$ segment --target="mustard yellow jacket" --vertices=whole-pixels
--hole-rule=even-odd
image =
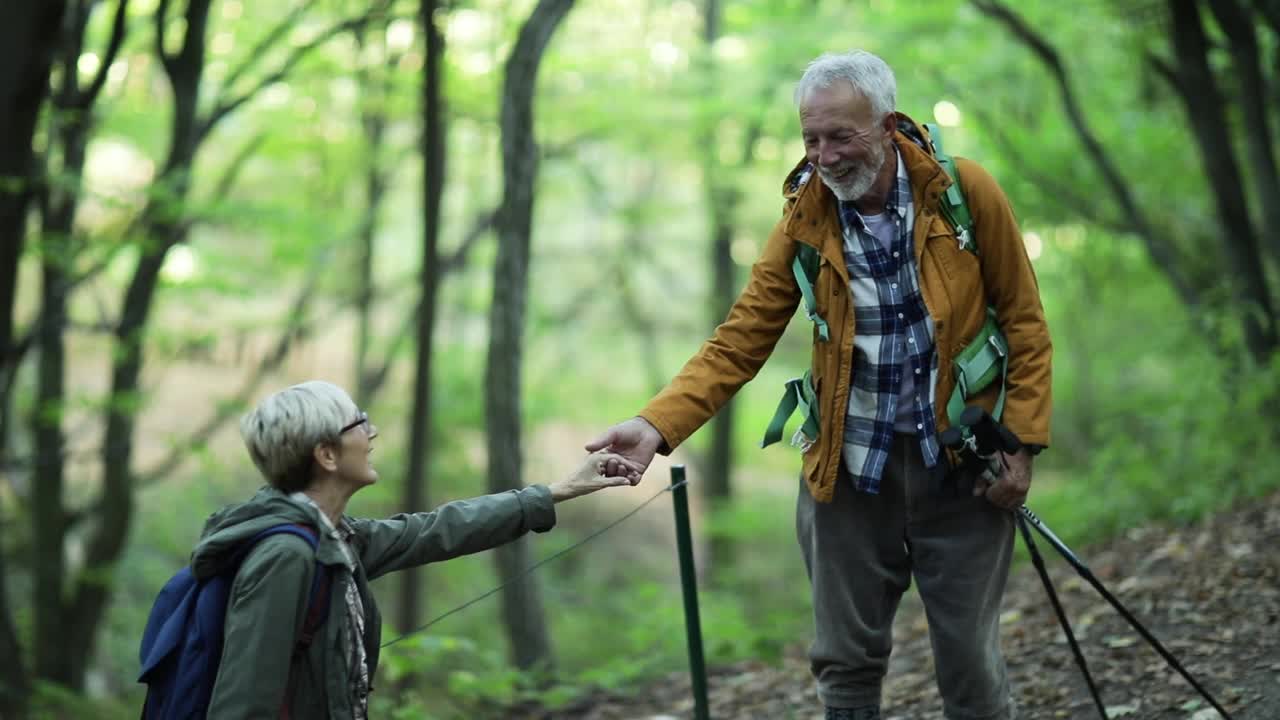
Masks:
[[[820,438],[803,456],[803,474],[810,492],[819,502],[829,502],[835,493],[854,356],[854,316],[835,197],[819,179],[797,184],[794,177],[807,165],[802,161],[784,184],[785,209],[725,321],[673,379],[639,414],[663,435],[668,453],[704,424],[764,365],[794,314],[802,297],[790,268],[799,242],[816,247],[822,260],[814,288],[819,312],[830,326],[830,341],[823,341],[814,333],[812,372],[819,402]],[[958,175],[974,224],[974,235],[980,256],[960,247],[952,227],[939,215],[939,198],[952,181],[928,151],[900,130],[894,136],[912,186],[914,217],[914,248],[923,299],[934,321],[939,367],[934,407],[939,433],[950,425],[944,408],[954,385],[952,360],[981,330],[988,303],[994,307],[1010,348],[1004,423],[1025,443],[1048,446],[1051,402],[1051,343],[1034,272],[1008,200],[994,179],[977,163],[956,157]],[[998,382],[969,402],[991,409],[995,404]],[[899,128],[916,124],[901,113]],[[915,131],[927,141],[925,129]]]

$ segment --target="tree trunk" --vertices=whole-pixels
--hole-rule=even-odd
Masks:
[[[37,121],[47,96],[53,59],[66,8],[65,0],[47,0],[43,2],[9,2],[0,7],[0,459],[4,456],[10,429],[8,424],[10,401],[8,375],[15,370],[13,311],[16,298],[18,265],[23,251],[30,202],[39,184],[34,171],[33,142]],[[12,656],[0,652],[0,677],[13,677],[4,669]]]
[[[1247,159],[1252,170],[1255,197],[1260,201],[1263,227],[1280,228],[1280,182],[1272,140],[1268,82],[1262,70],[1260,51],[1253,16],[1235,0],[1214,0],[1208,4],[1228,40],[1233,62],[1234,73],[1240,85],[1238,96],[1242,112],[1242,124],[1248,147]],[[1268,239],[1269,245],[1266,249],[1274,261],[1280,261],[1280,233],[1273,232]]]
[[[37,400],[30,417],[36,457],[32,481],[33,506],[35,643],[37,648],[62,648],[66,629],[68,607],[65,597],[66,562],[64,552],[69,517],[62,498],[65,470],[62,419],[65,396],[65,352],[64,335],[67,317],[68,289],[77,249],[73,226],[81,190],[81,180],[92,123],[92,111],[108,70],[124,39],[127,2],[118,2],[112,37],[96,77],[86,90],[79,88],[77,66],[93,4],[78,1],[67,17],[60,45],[60,84],[54,99],[54,112],[50,118],[50,144],[45,157],[60,156],[62,181],[45,188],[47,202],[43,203],[42,296],[39,324],[35,332],[40,357],[37,386]],[[79,690],[87,660],[68,652],[36,652],[36,674]]]
[[[702,149],[704,184],[711,229],[709,265],[711,271],[710,324],[713,329],[725,320],[734,301],[736,288],[735,268],[731,252],[737,201],[736,190],[729,181],[719,155],[720,141],[719,136],[720,112],[714,103],[709,116],[704,119],[702,136],[699,143]],[[713,511],[722,510],[730,504],[732,495],[731,481],[733,452],[734,400],[729,400],[712,419],[710,451],[703,471],[705,475],[705,494]],[[718,75],[713,46],[720,35],[721,7],[719,0],[706,0],[704,10],[704,51],[703,76],[708,98],[715,97],[718,86]],[[724,538],[712,537],[709,547],[711,565],[725,567],[732,565],[733,544]]]
[[[88,663],[92,656],[96,633],[112,590],[114,569],[125,546],[134,510],[132,457],[135,416],[144,352],[145,331],[166,253],[186,237],[188,226],[182,221],[183,205],[190,187],[190,175],[202,135],[197,109],[202,74],[210,0],[190,0],[186,8],[184,40],[181,49],[172,55],[164,50],[163,35],[170,0],[161,0],[156,11],[157,52],[172,86],[174,105],[168,157],[155,183],[166,188],[163,200],[151,201],[142,213],[141,229],[147,241],[125,293],[120,318],[115,330],[110,400],[104,414],[105,429],[101,454],[104,490],[95,508],[93,529],[86,543],[85,564],[76,574],[70,608],[57,646],[37,646],[37,666],[56,663],[39,659],[43,653],[66,656],[59,664],[59,676],[46,678],[76,689],[81,688]]]
[[[420,20],[426,45],[426,57],[422,89],[423,132],[422,136],[423,182],[423,251],[420,273],[421,298],[417,317],[414,398],[410,421],[410,441],[404,503],[406,511],[415,512],[425,509],[428,499],[432,417],[431,377],[434,333],[440,277],[438,238],[440,226],[440,212],[445,173],[445,114],[443,88],[443,57],[445,40],[436,22],[435,15],[440,4],[437,0],[422,0]],[[410,568],[403,572],[401,579],[400,627],[405,633],[417,626],[425,605],[418,569]]]
[[[387,122],[387,103],[390,86],[391,56],[384,39],[387,23],[383,21],[375,25],[371,34],[367,26],[355,34],[361,52],[369,39],[380,45],[388,61],[376,74],[362,64],[357,73],[357,82],[365,93],[361,118],[365,142],[365,206],[359,227],[357,242],[359,249],[357,285],[355,295],[355,306],[357,318],[356,355],[353,391],[359,403],[371,404],[372,388],[372,371],[369,353],[373,337],[372,320],[374,285],[373,271],[378,220],[387,187],[387,173],[383,157]]]
[[[0,462],[5,458],[9,435],[9,374],[15,371],[13,311],[16,297],[18,264],[23,252],[29,204],[38,184],[34,171],[33,142],[37,122],[48,93],[51,67],[66,7],[63,0],[34,3],[5,3],[0,12]],[[0,717],[26,717],[30,684],[8,599],[8,570],[4,550],[0,546]]]
[[[499,492],[522,486],[521,398],[522,338],[525,321],[535,184],[537,173],[537,151],[533,130],[533,100],[539,63],[551,36],[573,5],[573,0],[540,0],[522,27],[506,64],[500,119],[503,159],[503,204],[497,219],[498,253],[494,270],[489,342],[485,381],[485,397],[489,492]],[[552,665],[552,651],[538,588],[532,575],[506,586],[502,593],[502,611],[515,664],[521,668]],[[503,580],[514,578],[529,565],[529,549],[524,538],[495,550],[498,573]]]
[[[1230,284],[1244,311],[1244,324],[1248,349],[1257,361],[1265,361],[1277,347],[1274,309],[1264,269],[1259,240],[1250,220],[1243,180],[1228,131],[1230,126],[1224,110],[1224,101],[1206,57],[1209,49],[1196,0],[1169,0],[1170,13],[1173,20],[1173,47],[1178,66],[1169,78],[1183,102],[1217,207],[1225,247],[1232,264],[1236,282]]]
[[[23,651],[17,636],[9,603],[7,583],[8,571],[3,547],[0,547],[0,717],[11,718],[21,720],[27,716],[28,699],[30,692],[30,679],[22,659]],[[5,534],[5,509],[0,507],[0,538]]]

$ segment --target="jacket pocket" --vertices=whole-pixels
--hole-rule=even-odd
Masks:
[[[953,309],[966,314],[965,308],[985,307],[985,296],[979,256],[972,251],[961,248],[956,235],[944,221],[935,218],[931,226],[926,245],[925,260],[932,258],[941,271],[941,279],[945,285],[945,292]],[[922,276],[927,278],[929,274],[926,268],[922,268]]]

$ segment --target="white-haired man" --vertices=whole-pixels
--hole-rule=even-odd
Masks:
[[[251,540],[265,529],[300,523],[319,531],[316,549],[296,534],[274,534],[253,544],[235,572],[225,619],[224,647],[208,711],[210,718],[290,717],[342,720],[367,718],[367,700],[378,659],[382,623],[368,581],[389,572],[485,550],[518,538],[529,531],[545,532],[556,524],[554,504],[607,487],[628,484],[639,475],[625,460],[605,453],[591,454],[579,469],[565,480],[446,504],[433,511],[408,513],[381,520],[348,517],[344,512],[352,494],[377,482],[378,474],[369,460],[378,430],[342,389],[326,382],[306,382],[270,395],[242,420],[241,432],[251,457],[268,482],[250,501],[226,508],[210,517],[191,561],[197,578],[229,572]],[[317,562],[327,568],[327,594],[316,603],[328,612],[309,643],[300,644]]]
[[[942,212],[940,197],[952,181],[936,160],[926,131],[896,109],[896,84],[892,71],[878,56],[858,51],[819,57],[804,72],[795,93],[806,156],[784,183],[785,210],[726,320],[677,375],[640,413],[587,444],[589,450],[611,449],[646,467],[656,452],[669,452],[709,419],[766,361],[803,297],[791,266],[801,244],[811,246],[821,258],[811,295],[826,329],[815,328],[812,376],[818,432],[801,443],[803,471],[796,512],[797,533],[812,587],[816,635],[810,651],[811,667],[828,720],[874,720],[880,717],[881,686],[891,649],[891,626],[900,599],[914,578],[925,606],[945,716],[952,720],[1006,720],[1015,714],[998,637],[999,610],[1014,541],[1012,513],[1030,489],[1032,455],[1049,443],[1051,345],[1033,271],[1007,199],[990,175],[974,162],[957,158],[959,181],[971,213],[978,252],[968,250]],[[951,361],[983,328],[989,306],[993,308],[1009,349],[1003,420],[1030,448],[1004,458],[1006,468],[993,484],[952,473],[937,434],[949,425],[945,406],[955,385]],[[999,393],[998,381],[968,401],[993,409]]]

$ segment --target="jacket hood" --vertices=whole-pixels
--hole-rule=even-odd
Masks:
[[[236,554],[251,538],[266,529],[283,524],[303,524],[319,530],[322,551],[325,544],[324,525],[316,508],[295,501],[273,487],[265,485],[248,501],[231,505],[211,515],[206,522],[200,540],[192,554],[190,567],[198,579],[218,574],[233,565]],[[317,552],[321,557],[327,553]]]
[[[896,112],[897,126],[897,135],[896,139],[900,142],[904,139],[913,143],[931,157],[935,154],[932,141],[926,129],[904,113]],[[801,160],[788,175],[783,185],[783,196],[788,200],[794,200],[812,176],[816,174],[816,170],[807,158]]]

